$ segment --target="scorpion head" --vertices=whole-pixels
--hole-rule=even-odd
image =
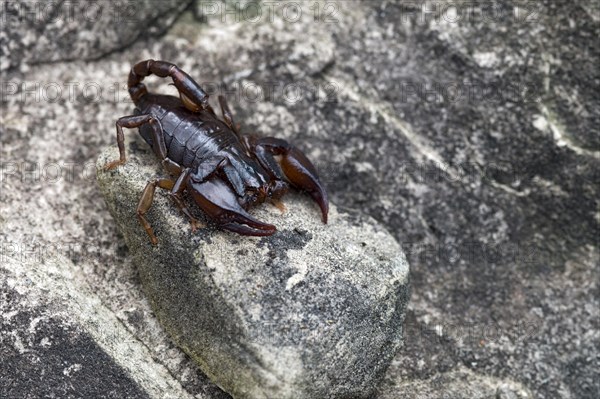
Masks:
[[[271,200],[276,205],[280,203],[279,200],[283,195],[287,193],[289,186],[286,182],[279,180],[272,180],[269,184],[264,191],[265,197]]]
[[[279,207],[280,205],[279,199],[289,190],[289,186],[286,182],[279,180],[271,180],[271,181],[263,185],[256,189],[250,189],[241,201],[247,206],[251,206],[257,204],[262,203],[268,200],[270,201]]]

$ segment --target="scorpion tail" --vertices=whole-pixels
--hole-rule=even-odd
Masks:
[[[139,62],[133,66],[129,74],[128,83],[129,92],[135,104],[148,91],[142,81],[146,76],[153,75],[164,78],[171,77],[180,94],[186,108],[195,111],[202,109],[213,110],[208,103],[209,96],[190,76],[175,65],[169,62],[150,59]]]

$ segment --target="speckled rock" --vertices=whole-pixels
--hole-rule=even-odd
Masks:
[[[152,359],[149,348],[133,336],[78,275],[78,268],[59,252],[60,244],[50,245],[32,242],[25,249],[22,243],[13,240],[0,242],[0,355],[3,363],[0,369],[0,399],[68,398],[189,399],[195,396],[190,395],[162,364]]]
[[[155,362],[169,370],[162,377],[175,379],[193,398],[228,399],[170,339],[158,323],[141,287],[138,271],[95,183],[94,163],[103,147],[114,146],[114,120],[133,109],[125,89],[114,99],[114,84],[124,85],[132,63],[149,57],[175,62],[216,95],[225,94],[243,131],[282,137],[303,147],[318,167],[332,199],[339,206],[354,208],[376,219],[401,243],[410,263],[412,294],[404,329],[403,343],[379,387],[384,398],[414,397],[416,392],[427,392],[427,398],[448,398],[443,387],[429,386],[461,377],[494,397],[480,381],[498,377],[521,384],[537,398],[599,398],[600,392],[597,375],[600,331],[598,327],[599,237],[600,105],[598,58],[600,49],[597,1],[529,1],[459,2],[450,0],[435,2],[323,1],[316,20],[314,2],[301,2],[304,11],[297,21],[282,17],[285,1],[275,8],[271,19],[266,5],[261,18],[216,14],[198,21],[191,15],[182,16],[163,38],[142,35],[132,45],[93,61],[37,62],[7,70],[2,80],[63,86],[63,96],[55,102],[7,87],[0,101],[0,249],[11,253],[13,242],[21,249],[56,247],[76,266],[68,272],[78,279],[68,281],[69,292],[89,283],[94,299],[119,322],[107,325],[105,335],[113,336],[112,326],[122,325],[147,351],[148,364]],[[21,356],[19,369],[1,369],[4,386],[27,386],[27,361],[38,358]],[[66,89],[72,82],[100,84],[103,95],[91,100],[78,89],[72,99]],[[128,370],[136,383],[144,380],[118,351],[108,352],[114,362]],[[52,382],[69,389],[61,397],[78,396],[78,385],[66,378]],[[152,91],[169,92],[170,79],[147,79]],[[19,58],[19,45],[0,56],[0,63]],[[296,85],[304,89],[298,99],[282,90]],[[23,263],[12,266],[39,272],[40,265]],[[0,350],[12,351],[12,341],[4,339]],[[172,389],[155,390],[154,397],[162,398]],[[262,96],[243,89],[262,86]],[[58,179],[52,178],[58,164],[63,169]],[[463,90],[460,96],[450,90],[458,85]],[[97,364],[98,373],[112,372]],[[453,372],[466,366],[472,373]],[[72,46],[86,46],[75,38]],[[10,285],[5,295],[16,295]]]
[[[500,378],[477,374],[464,367],[459,367],[455,369],[421,381],[414,381],[410,380],[400,381],[392,387],[381,390],[378,399],[416,398],[421,399],[524,399],[534,399],[533,394],[522,384],[508,378]]]
[[[147,0],[135,2],[118,0],[107,2],[80,2],[76,1],[56,2],[3,2],[0,7],[0,18],[2,25],[0,32],[0,71],[42,63],[48,63],[67,60],[98,59],[111,52],[123,49],[143,35],[155,37],[164,33],[191,1],[159,0]]]
[[[307,196],[292,192],[284,198],[287,209],[282,215],[275,207],[264,205],[252,211],[257,218],[276,225],[279,231],[271,237],[246,237],[208,227],[192,234],[189,224],[164,195],[158,194],[148,217],[159,239],[159,246],[153,247],[135,215],[135,208],[146,181],[163,172],[151,151],[143,151],[136,146],[130,146],[128,163],[114,172],[98,171],[100,188],[139,269],[144,289],[159,319],[173,338],[200,366],[212,380],[236,398],[276,398],[280,399],[366,397],[374,390],[401,343],[403,318],[409,295],[408,265],[399,244],[373,220],[355,213],[342,213],[332,205],[328,225],[321,224],[317,208]],[[119,155],[114,146],[100,155],[98,166]]]

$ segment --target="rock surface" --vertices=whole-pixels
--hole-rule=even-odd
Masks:
[[[266,204],[253,210],[255,218],[278,226],[278,232],[269,238],[246,237],[208,227],[192,235],[189,224],[165,196],[158,193],[148,217],[159,239],[159,246],[153,247],[135,215],[136,204],[147,181],[164,174],[160,163],[139,138],[128,152],[128,163],[115,171],[98,171],[98,181],[108,206],[124,237],[135,263],[139,268],[143,287],[158,318],[177,343],[194,359],[211,379],[236,398],[276,398],[280,399],[368,397],[376,387],[401,343],[402,324],[409,296],[409,268],[399,244],[373,220],[356,214],[340,213],[332,204],[327,225],[321,224],[318,209],[307,196],[292,192],[284,197],[287,210],[282,214],[274,207]],[[98,168],[118,157],[115,146],[100,154]]]
[[[282,17],[283,1],[270,18],[267,4],[260,18],[217,13],[199,22],[186,12],[160,40],[142,35],[133,45],[92,62],[75,61],[8,69],[2,81],[61,85],[63,93],[53,102],[43,92],[3,91],[0,100],[0,247],[2,255],[16,251],[19,260],[9,264],[23,273],[22,282],[49,266],[20,260],[52,248],[61,256],[52,267],[67,288],[48,288],[39,299],[61,290],[83,292],[94,301],[94,311],[110,315],[115,322],[90,337],[96,342],[106,342],[118,331],[147,350],[146,363],[168,370],[152,377],[164,387],[179,385],[190,397],[205,399],[230,398],[200,371],[192,360],[176,347],[158,323],[142,289],[138,272],[96,185],[94,164],[102,148],[115,145],[114,120],[133,109],[123,86],[132,63],[149,57],[175,62],[215,94],[225,94],[243,131],[283,137],[301,146],[316,163],[335,204],[356,209],[375,218],[401,242],[411,266],[412,294],[405,324],[404,342],[378,390],[383,398],[412,397],[421,389],[431,398],[447,397],[437,383],[461,378],[483,398],[500,385],[506,398],[518,397],[522,386],[535,398],[597,398],[600,344],[598,226],[600,93],[599,87],[600,21],[597,2],[544,0],[533,2],[498,1],[490,2],[404,2],[342,1],[322,2],[317,15],[312,1],[303,8],[301,18]],[[145,371],[130,366],[115,346],[98,345],[150,397],[163,398],[172,388],[160,392],[144,387]],[[34,364],[35,358],[21,357],[21,367],[3,369],[2,386],[29,386],[21,370]],[[53,373],[69,397],[87,388],[61,373]],[[148,79],[151,90],[172,92],[167,80]],[[84,346],[65,346],[63,356],[73,359]],[[0,336],[12,337],[17,324],[4,324]],[[103,90],[97,95],[80,90],[87,82]],[[51,314],[64,307],[81,312],[68,301],[59,301]],[[460,98],[449,90],[458,83],[464,92]],[[450,5],[464,4],[457,19]],[[10,352],[11,339],[2,339],[0,346]],[[71,97],[68,88],[71,81],[80,84]],[[78,45],[58,40],[55,48]],[[15,295],[16,287],[7,284],[6,295]],[[218,2],[195,2],[200,8]]]
[[[148,38],[162,35],[173,23],[182,11],[191,4],[191,0],[182,1],[168,0],[147,0],[134,2],[117,0],[108,2],[83,2],[73,1],[39,2],[30,1],[16,2],[3,2],[0,8],[0,18],[2,25],[0,32],[0,71],[19,68],[24,72],[28,70],[27,66],[32,65],[72,60],[93,60],[101,58],[112,52],[122,50],[143,36]]]
[[[479,375],[463,367],[456,367],[455,369],[418,382],[409,380],[400,383],[392,389],[383,390],[377,398],[382,399],[414,398],[425,399],[436,398],[451,399],[465,398],[474,399],[533,399],[534,397],[528,389],[518,382],[489,376]]]
[[[120,398],[143,399],[157,397],[172,399],[192,399],[191,395],[183,389],[179,381],[172,377],[165,366],[153,360],[149,350],[143,343],[133,337],[113,313],[104,306],[90,288],[82,281],[77,267],[58,250],[61,244],[37,245],[33,242],[25,251],[21,243],[4,241],[2,249],[2,265],[0,272],[0,353],[4,366],[0,368],[0,397],[8,399],[61,398]]]

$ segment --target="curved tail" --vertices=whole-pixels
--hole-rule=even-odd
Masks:
[[[196,111],[210,108],[208,101],[209,96],[190,76],[174,64],[164,61],[157,61],[150,59],[136,63],[131,69],[128,80],[128,90],[135,104],[147,93],[146,86],[141,82],[145,77],[152,74],[161,77],[171,77],[174,84],[180,93],[182,101],[187,108]]]

